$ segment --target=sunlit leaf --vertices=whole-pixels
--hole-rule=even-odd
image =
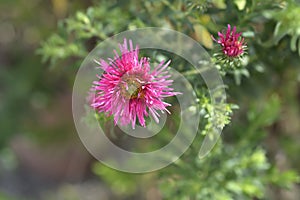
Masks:
[[[194,24],[195,35],[195,39],[205,46],[207,48],[211,49],[213,46],[213,42],[211,38],[211,35],[205,27],[199,24],[195,25]]]

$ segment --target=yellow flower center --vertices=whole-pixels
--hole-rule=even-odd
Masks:
[[[120,89],[121,87],[121,95],[127,99],[131,99],[142,98],[144,97],[144,93],[142,87],[143,86],[139,77],[135,75],[124,75],[122,78],[121,84]]]

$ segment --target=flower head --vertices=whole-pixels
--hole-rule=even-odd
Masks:
[[[98,76],[99,80],[93,82],[92,90],[95,94],[92,99],[91,104],[92,107],[99,112],[104,112],[109,115],[113,115],[115,124],[120,120],[121,124],[124,125],[132,124],[132,128],[135,128],[137,118],[140,124],[145,127],[145,115],[147,118],[150,114],[158,124],[160,115],[157,110],[169,112],[166,107],[170,106],[170,104],[163,101],[163,98],[179,94],[168,87],[172,85],[173,80],[167,80],[171,77],[166,70],[170,62],[169,60],[167,63],[162,62],[155,67],[153,71],[150,71],[150,67],[149,58],[143,57],[138,59],[139,51],[138,47],[133,48],[132,40],[129,40],[129,49],[128,47],[126,38],[124,39],[124,43],[119,45],[121,56],[115,51],[115,59],[109,59],[109,63],[101,59],[99,63],[104,72],[102,76]]]
[[[228,25],[226,33],[217,32],[219,37],[217,41],[212,35],[212,39],[216,42],[221,45],[222,51],[226,56],[231,57],[237,57],[243,54],[245,50],[246,46],[244,42],[244,38],[242,36],[241,38],[241,33],[237,33],[236,31],[236,27],[235,25],[231,31],[231,27],[228,23]]]

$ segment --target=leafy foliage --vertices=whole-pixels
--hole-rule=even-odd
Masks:
[[[268,199],[266,191],[271,184],[286,188],[291,187],[293,183],[300,181],[297,172],[291,170],[279,171],[273,156],[269,155],[268,138],[281,132],[272,128],[282,119],[281,112],[290,106],[281,104],[288,95],[286,90],[280,88],[282,81],[290,80],[283,75],[291,72],[300,74],[298,69],[294,69],[293,65],[298,65],[299,56],[292,53],[297,47],[300,55],[299,26],[299,17],[300,5],[294,0],[268,0],[264,1],[254,0],[240,0],[230,1],[216,0],[200,1],[166,0],[160,1],[156,0],[144,1],[131,0],[127,3],[116,1],[96,3],[85,12],[79,10],[74,16],[60,22],[58,33],[53,35],[43,43],[38,53],[42,55],[44,61],[50,61],[52,65],[58,65],[60,60],[75,57],[83,58],[91,48],[101,41],[123,30],[149,26],[168,27],[182,32],[194,38],[209,50],[213,48],[210,34],[215,34],[229,23],[234,25],[243,32],[248,48],[248,54],[236,61],[221,60],[216,54],[213,59],[221,73],[227,86],[230,99],[233,103],[225,103],[219,108],[215,108],[209,100],[205,84],[194,74],[183,70],[197,87],[197,93],[201,110],[201,119],[200,130],[196,140],[184,156],[171,166],[158,172],[158,181],[162,195],[166,199]],[[124,193],[130,191],[128,195],[132,195],[138,188],[136,184],[137,176],[117,172],[105,168],[101,165],[97,164],[94,169],[95,173],[100,176],[117,192]],[[204,135],[209,131],[213,123],[219,124],[221,128],[226,127],[223,140],[219,142],[209,156],[203,159],[198,158],[198,151]],[[185,66],[179,61],[175,64],[179,66]],[[214,119],[213,115],[217,115],[217,123]],[[296,90],[289,90],[294,94]],[[212,57],[214,52],[210,50]],[[239,107],[241,109],[232,112]]]
[[[264,16],[267,18],[272,19],[276,21],[276,26],[274,30],[273,37],[271,41],[274,45],[278,44],[278,43],[284,36],[289,35],[291,38],[290,43],[290,47],[292,51],[296,51],[298,48],[298,53],[300,56],[300,42],[297,42],[300,36],[300,19],[299,15],[300,9],[299,4],[293,1],[288,1],[283,3],[282,8],[280,11],[275,11],[273,10],[264,12]]]

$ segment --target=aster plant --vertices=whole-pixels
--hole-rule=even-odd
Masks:
[[[222,69],[228,70],[237,68],[241,66],[241,60],[246,52],[247,46],[245,42],[241,32],[237,32],[236,27],[234,25],[233,29],[229,23],[227,26],[227,30],[222,32],[218,32],[219,39],[218,37],[217,39],[213,36],[211,36],[213,40],[221,46],[218,50],[219,51],[213,55],[216,59],[216,64],[217,64],[221,65],[221,69],[224,68]]]
[[[222,123],[231,125],[224,128],[223,137],[206,158],[198,159],[199,148],[214,119],[212,110],[216,109],[210,100],[206,85],[198,74],[190,73],[188,64],[184,61],[164,52],[163,57],[172,59],[172,63],[178,71],[183,73],[194,87],[201,110],[201,121],[196,138],[190,149],[172,165],[155,173],[151,181],[148,177],[137,176],[112,170],[99,163],[94,165],[94,172],[104,180],[121,199],[145,199],[145,195],[152,194],[158,184],[160,194],[152,199],[223,199],[287,199],[285,188],[298,188],[299,177],[293,168],[299,172],[298,146],[299,132],[292,123],[300,117],[294,113],[299,103],[298,95],[299,85],[295,80],[299,80],[299,55],[290,51],[300,50],[298,15],[300,6],[297,0],[273,0],[257,1],[253,0],[229,1],[211,0],[207,1],[193,0],[186,1],[182,0],[146,1],[129,0],[125,5],[123,1],[100,1],[85,11],[80,11],[60,24],[59,31],[44,42],[39,51],[45,61],[49,61],[52,67],[63,66],[57,61],[80,58],[76,66],[80,66],[81,60],[88,54],[90,46],[123,31],[152,26],[159,27],[166,27],[179,31],[192,37],[207,49],[222,76],[230,102],[237,103],[239,108],[232,113],[233,105],[225,102],[223,107],[217,109],[225,112],[216,118]],[[145,117],[150,116],[159,118],[158,113],[167,109],[170,105],[164,102],[164,97],[176,95],[171,88],[172,80],[164,81],[162,77],[169,75],[165,70],[170,63],[161,63],[151,72],[149,58],[138,58],[138,48],[132,48],[131,41],[128,46],[124,42],[121,46],[121,56],[117,55],[111,62],[99,61],[100,67],[105,71],[92,86],[94,97],[90,105],[100,113],[111,115],[116,123],[130,124],[134,127],[138,123],[145,127]],[[146,150],[165,145],[166,137],[173,137],[172,129],[165,128],[154,139],[153,143],[143,146]],[[158,59],[159,54],[153,53],[151,59]],[[279,154],[282,159],[277,159]]]
[[[139,49],[137,45],[134,49],[131,39],[129,42],[129,49],[126,38],[124,39],[124,43],[119,45],[121,53],[120,57],[115,51],[115,56],[109,63],[102,59],[99,61],[100,68],[104,70],[104,74],[102,76],[98,75],[99,80],[95,81],[91,89],[94,94],[90,105],[98,112],[103,112],[109,115],[113,115],[115,125],[120,121],[121,125],[127,125],[131,123],[133,129],[134,129],[138,118],[139,124],[144,127],[146,126],[145,119],[150,114],[157,123],[159,122],[159,115],[158,111],[170,113],[167,108],[170,104],[163,101],[163,98],[181,94],[177,92],[173,92],[173,88],[169,87],[174,80],[168,79],[172,76],[166,70],[170,63],[170,61],[166,62],[162,61],[151,72],[150,59],[146,57],[141,57],[139,60]]]

